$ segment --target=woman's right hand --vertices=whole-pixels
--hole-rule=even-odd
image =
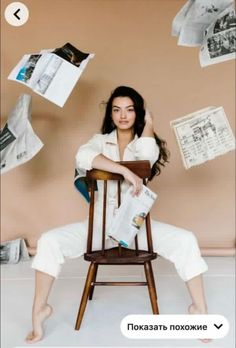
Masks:
[[[127,168],[123,166],[122,175],[123,175],[125,180],[133,186],[132,196],[137,196],[141,193],[143,185],[143,181],[140,177],[135,174],[130,170]]]

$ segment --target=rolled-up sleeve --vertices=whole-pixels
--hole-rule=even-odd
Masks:
[[[102,153],[102,143],[103,135],[101,134],[95,134],[89,141],[89,142],[81,146],[78,151],[76,155],[76,168],[78,168],[84,170],[91,170],[92,168],[92,163],[94,158],[98,155]]]
[[[149,160],[152,166],[158,159],[160,151],[155,139],[151,137],[141,137],[137,139],[135,149],[135,156],[136,160]]]

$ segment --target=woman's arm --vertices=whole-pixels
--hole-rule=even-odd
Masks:
[[[146,108],[145,117],[145,125],[143,131],[141,135],[141,137],[154,137],[154,132],[153,119],[151,115],[147,109]]]
[[[107,171],[114,173],[117,173],[122,175],[126,181],[130,183],[133,187],[133,195],[137,195],[141,192],[142,188],[142,179],[140,178],[126,167],[118,163],[113,161],[101,154],[99,154],[93,159],[92,164],[92,168]]]
[[[127,182],[128,181],[134,187],[133,194],[136,195],[141,191],[142,185],[142,181],[140,178],[127,168],[123,166],[118,163],[111,160],[103,155],[102,154],[102,144],[104,135],[100,134],[96,134],[93,138],[89,140],[89,142],[81,146],[78,151],[76,157],[76,167],[84,171],[89,170],[93,168],[111,172],[121,174]]]
[[[142,133],[140,137],[137,141],[136,144],[135,158],[138,160],[149,160],[152,167],[157,160],[158,160],[160,151],[155,139],[154,132],[153,119],[150,113],[146,109],[145,118],[145,125]]]

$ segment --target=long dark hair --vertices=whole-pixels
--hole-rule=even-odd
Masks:
[[[145,115],[144,100],[140,94],[132,88],[124,86],[120,86],[115,89],[112,93],[109,99],[106,104],[106,108],[103,123],[101,129],[101,133],[104,134],[111,133],[116,127],[113,122],[111,117],[112,113],[112,103],[115,97],[129,97],[133,102],[136,115],[134,126],[134,135],[137,134],[139,138],[143,131],[145,124]],[[168,161],[169,156],[169,152],[166,146],[166,141],[158,137],[155,132],[154,135],[156,142],[159,147],[160,151],[158,159],[152,167],[150,181],[155,175],[159,175],[161,172],[161,166],[165,166]]]

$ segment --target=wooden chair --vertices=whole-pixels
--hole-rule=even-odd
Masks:
[[[87,172],[87,179],[90,184],[91,196],[89,214],[88,236],[87,243],[87,251],[84,255],[84,259],[90,263],[78,313],[76,322],[75,329],[79,331],[82,320],[88,299],[92,300],[94,288],[95,286],[106,285],[121,286],[128,285],[142,286],[147,284],[148,288],[153,314],[159,314],[155,284],[151,261],[157,258],[157,254],[153,252],[153,248],[151,230],[150,217],[149,213],[146,218],[146,233],[148,250],[139,250],[138,243],[138,234],[135,239],[135,249],[133,250],[125,248],[120,245],[111,249],[105,249],[106,208],[107,200],[107,180],[113,180],[117,181],[117,191],[118,207],[121,202],[121,183],[124,179],[122,175],[94,169]],[[143,265],[145,270],[146,282],[107,282],[96,281],[96,278],[99,265]],[[102,226],[102,241],[101,250],[92,251],[93,239],[94,202],[96,181],[101,179],[104,183],[103,205]],[[149,161],[130,161],[119,163],[127,167],[142,179],[144,184],[146,184],[146,179],[151,175],[151,170]],[[99,233],[99,231],[95,231],[95,233]]]

